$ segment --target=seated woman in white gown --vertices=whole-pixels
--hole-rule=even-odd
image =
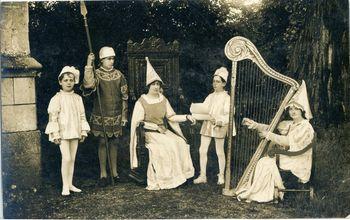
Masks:
[[[303,82],[299,89],[287,105],[286,110],[293,121],[283,121],[279,126],[279,130],[282,135],[275,134],[267,131],[267,125],[261,124],[249,119],[244,119],[243,124],[247,126],[250,129],[256,129],[261,137],[265,138],[291,152],[299,151],[310,145],[314,137],[314,131],[309,121],[312,117],[306,91],[305,81]],[[261,202],[269,202],[278,199],[283,199],[283,192],[280,192],[275,196],[275,188],[284,189],[284,186],[279,171],[277,167],[275,158],[266,156],[260,159],[256,166],[251,184],[237,191],[236,193],[238,200],[254,201]],[[306,183],[310,180],[312,161],[312,149],[310,149],[305,152],[297,156],[290,156],[280,155],[280,169],[291,171],[292,174],[297,177],[299,182]]]
[[[189,115],[176,115],[169,102],[161,93],[161,89],[162,81],[149,62],[146,56],[147,64],[146,86],[148,87],[148,93],[141,96],[136,103],[133,112],[131,124],[130,155],[131,169],[136,168],[138,164],[136,152],[137,137],[135,132],[137,127],[141,121],[145,123],[145,145],[149,152],[149,162],[147,172],[147,189],[151,190],[168,189],[175,188],[186,182],[186,180],[194,176],[194,169],[190,153],[190,149],[177,122],[182,122],[188,120],[195,124],[193,117]],[[164,123],[165,118],[175,133],[167,129]]]

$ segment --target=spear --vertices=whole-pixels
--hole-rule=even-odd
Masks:
[[[99,104],[99,108],[102,120],[102,125],[104,133],[104,137],[105,141],[107,158],[110,172],[110,174],[112,185],[114,185],[114,180],[112,174],[112,165],[109,152],[109,147],[108,140],[106,132],[106,129],[104,121],[104,117],[102,109],[100,94],[99,88],[98,84],[96,87],[98,103]],[[80,10],[82,17],[83,15],[85,29],[88,43],[90,53],[93,53],[91,41],[88,24],[87,19],[87,9],[85,4],[84,1],[81,1],[80,6]],[[93,61],[93,73],[95,73],[95,65]]]

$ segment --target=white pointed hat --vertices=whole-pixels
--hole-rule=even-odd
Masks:
[[[61,71],[58,77],[58,78],[64,73],[72,73],[74,76],[75,80],[75,84],[78,84],[79,82],[80,71],[73,66],[64,66]]]
[[[305,112],[305,116],[307,120],[312,119],[313,115],[312,117],[311,109],[309,103],[308,98],[305,81],[303,80],[301,85],[298,90],[291,99],[286,106],[286,108],[293,106],[302,110]]]
[[[221,67],[215,71],[214,76],[218,76],[222,77],[225,81],[226,83],[227,81],[228,75],[228,71],[225,67]]]
[[[160,77],[159,76],[154,69],[149,60],[148,57],[145,57],[146,61],[147,61],[146,72],[146,86],[148,86],[150,84],[155,81],[159,81],[163,84],[164,84]]]

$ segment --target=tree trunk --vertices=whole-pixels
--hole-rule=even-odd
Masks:
[[[341,123],[350,119],[349,82],[349,56],[348,5],[347,1],[341,0],[315,0],[309,9],[305,27],[300,36],[293,49],[289,60],[288,69],[292,71],[297,79],[304,79],[307,84],[311,107],[314,114],[315,123],[325,125]]]

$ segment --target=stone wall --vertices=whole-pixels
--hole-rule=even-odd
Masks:
[[[37,129],[36,98],[35,85],[35,78],[41,68],[41,64],[37,62],[34,58],[30,57],[30,52],[28,30],[28,3],[24,2],[5,2],[0,4],[0,34],[1,38],[0,42],[1,54],[1,112],[2,116],[1,125],[1,153],[2,183],[5,194],[9,187],[24,188],[35,188],[39,186],[41,181],[41,158],[40,133]]]
[[[37,128],[35,97],[35,80],[33,77],[19,78],[14,78],[2,78],[1,92],[2,108],[2,126],[3,132],[12,132],[25,131],[36,130]]]
[[[28,4],[19,2],[1,2],[0,24],[1,42],[0,44],[1,54],[4,54],[12,56],[24,56],[30,54],[29,37],[28,20],[29,22]]]

